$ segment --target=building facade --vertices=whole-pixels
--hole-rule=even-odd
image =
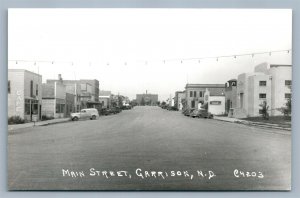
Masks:
[[[48,118],[62,118],[66,117],[66,112],[67,98],[66,87],[63,83],[59,82],[55,82],[53,83],[43,83],[42,88],[42,116],[44,116]]]
[[[225,97],[224,93],[212,92],[212,93],[207,89],[204,94],[204,105],[207,105],[207,111],[214,115],[224,115],[225,113]]]
[[[75,111],[77,112],[84,108],[101,108],[101,105],[99,101],[99,81],[95,79],[91,79],[91,80],[87,79],[73,80],[63,80],[59,74],[58,79],[51,79],[47,80],[47,83],[60,82],[62,82],[66,87],[66,91],[67,93],[75,95],[74,103],[75,107]]]
[[[262,63],[256,66],[253,73],[246,73],[238,75],[237,86],[237,106],[234,110],[234,117],[240,118],[247,117],[251,117],[260,116],[262,113],[262,104],[265,102],[268,108],[268,112],[271,116],[282,115],[281,111],[279,109],[285,106],[287,99],[291,98],[292,67],[291,65],[274,65],[266,63]]]
[[[180,112],[183,108],[183,106],[186,95],[185,91],[179,91],[175,92],[174,102],[175,108],[176,106],[177,110],[180,110]]]
[[[9,69],[8,72],[8,117],[19,116],[27,122],[33,121],[42,119],[41,118],[42,94],[41,92],[42,88],[42,76],[38,74],[22,69]]]
[[[137,104],[142,106],[146,105],[149,106],[153,106],[157,105],[158,99],[158,95],[156,94],[148,94],[146,91],[146,94],[137,94],[136,96],[136,100]]]
[[[291,88],[292,84],[292,66],[290,65],[280,65],[270,64],[267,73],[272,76],[271,98],[271,115],[282,115],[282,113],[279,109],[282,107],[284,107],[288,99],[292,97],[292,92]]]
[[[99,103],[101,103],[102,108],[110,108],[111,104],[111,92],[109,91],[99,91]]]
[[[233,117],[233,108],[234,110],[237,106],[237,80],[235,79],[230,79],[232,80],[228,80],[225,84],[225,113],[228,114],[229,117]]]
[[[204,103],[204,94],[206,90],[210,91],[213,95],[225,94],[225,85],[223,84],[186,84],[185,91],[185,108],[190,109],[199,109]]]

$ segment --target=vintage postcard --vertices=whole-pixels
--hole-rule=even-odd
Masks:
[[[291,191],[291,146],[292,54],[292,10],[286,9],[9,9],[8,16],[8,166],[8,190],[206,190],[238,190],[255,191],[260,190]]]

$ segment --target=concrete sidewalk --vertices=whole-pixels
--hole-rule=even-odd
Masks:
[[[31,122],[22,124],[8,125],[8,131],[12,131],[13,130],[25,128],[36,126],[42,126],[52,124],[60,123],[70,121],[70,118],[58,118],[60,119],[55,119],[43,121],[36,122],[34,125],[34,122]]]
[[[247,125],[254,126],[262,128],[267,128],[283,130],[291,131],[291,128],[283,127],[277,124],[273,124],[260,122],[255,122],[243,120],[236,118],[224,117],[218,116],[214,116],[214,119],[217,120],[228,122],[243,124]]]
[[[217,120],[223,121],[237,123],[241,123],[239,122],[244,121],[236,118],[225,117],[217,116],[212,117]]]

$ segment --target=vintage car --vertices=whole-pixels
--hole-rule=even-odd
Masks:
[[[201,109],[203,108],[196,110],[195,110],[189,115],[194,118],[196,117],[199,118],[213,118],[213,115],[205,109]]]
[[[99,114],[97,109],[93,108],[89,108],[85,109],[82,109],[80,112],[76,113],[71,113],[71,119],[72,121],[76,121],[80,119],[89,119],[94,120],[98,118],[99,118]]]

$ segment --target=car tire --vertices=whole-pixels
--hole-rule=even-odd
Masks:
[[[96,116],[94,114],[92,117],[92,120],[96,120]]]
[[[75,117],[71,120],[75,121],[78,121],[78,117]]]

